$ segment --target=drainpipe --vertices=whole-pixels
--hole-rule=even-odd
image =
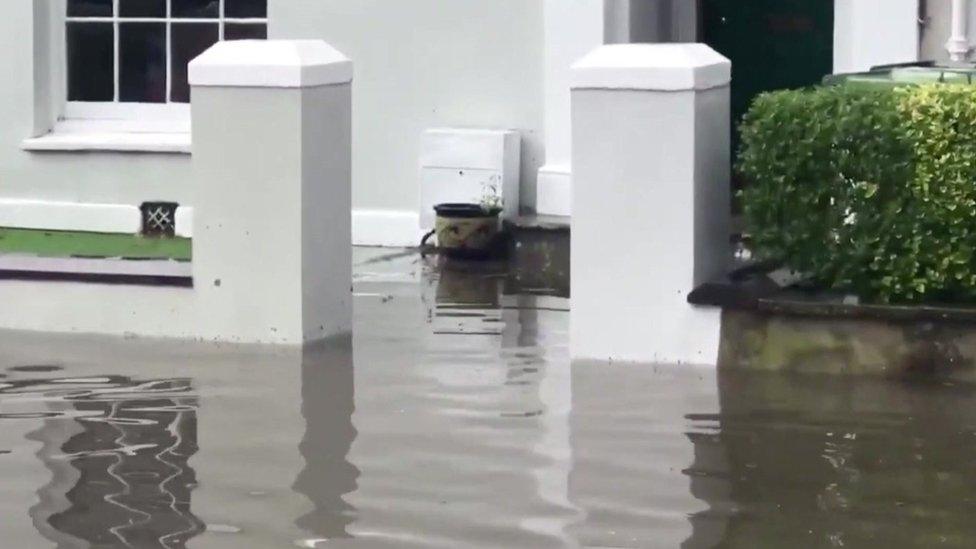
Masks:
[[[951,35],[945,47],[949,53],[951,62],[956,63],[963,63],[967,61],[971,50],[968,34],[968,27],[967,22],[969,15],[969,0],[952,0],[951,29]]]

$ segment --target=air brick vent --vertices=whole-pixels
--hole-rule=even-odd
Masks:
[[[147,202],[142,204],[141,208],[142,216],[142,234],[146,236],[167,237],[171,237],[175,236],[175,229],[176,211],[178,207],[178,203],[162,202]]]

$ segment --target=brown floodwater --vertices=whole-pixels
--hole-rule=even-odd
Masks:
[[[498,266],[436,269],[414,254],[357,249],[355,335],[301,351],[0,332],[0,548],[274,548],[278,547],[505,548],[660,548],[976,547],[976,394],[972,386],[933,380],[914,382],[722,372],[707,369],[570,363],[567,351],[568,303],[535,279],[529,292]]]

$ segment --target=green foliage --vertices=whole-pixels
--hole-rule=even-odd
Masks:
[[[976,301],[976,86],[928,85],[889,90],[836,87],[776,92],[759,96],[744,120],[738,169],[747,182],[742,197],[747,228],[759,258],[781,260],[796,270],[808,273],[822,286],[854,292],[868,300],[884,302]]]

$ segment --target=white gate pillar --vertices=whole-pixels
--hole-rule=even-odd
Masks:
[[[575,65],[572,86],[572,151],[574,207],[572,220],[571,281],[571,352],[573,358],[638,362],[716,364],[718,353],[720,310],[693,307],[686,302],[687,295],[695,286],[721,274],[728,264],[730,201],[730,61],[703,44],[632,44],[599,47]]]
[[[196,199],[194,212],[193,271],[201,338],[254,342],[301,343],[351,331],[351,96],[352,62],[323,41],[233,41],[218,43],[191,63],[189,73],[192,93],[193,157]]]

